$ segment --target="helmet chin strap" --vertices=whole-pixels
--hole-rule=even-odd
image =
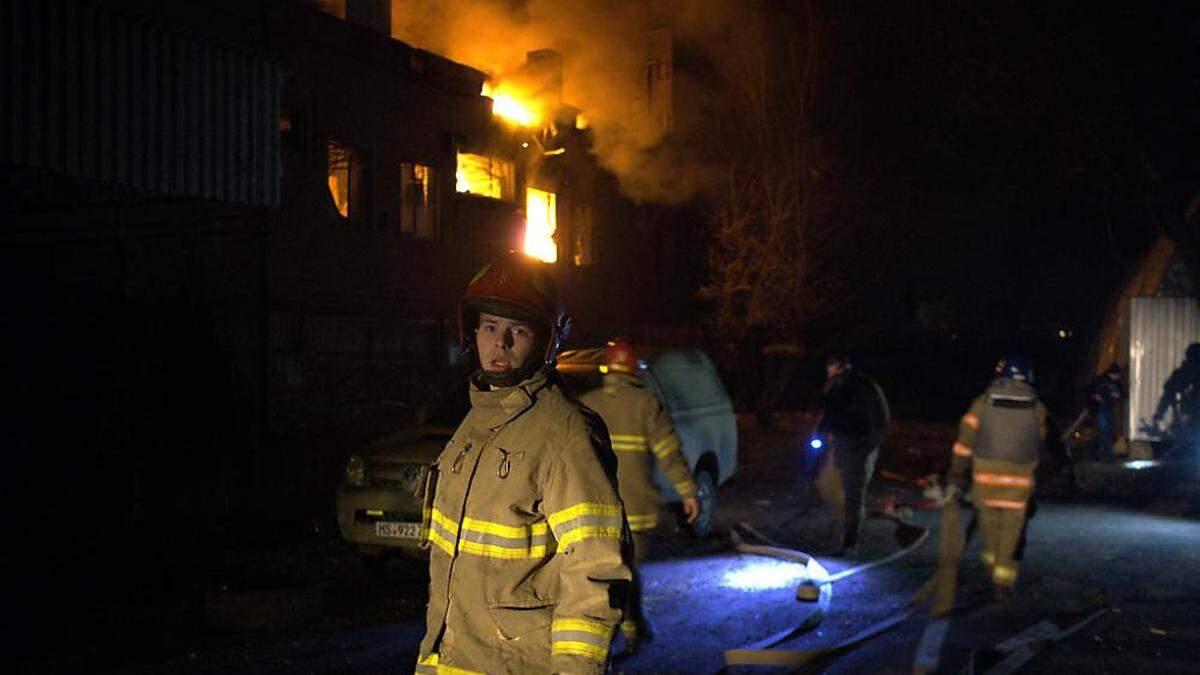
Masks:
[[[527,379],[537,372],[542,365],[531,358],[531,363],[525,365],[520,368],[502,371],[488,371],[482,368],[476,371],[472,379],[478,384],[489,387],[502,388],[514,386]]]

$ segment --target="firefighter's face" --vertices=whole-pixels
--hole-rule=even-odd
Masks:
[[[524,366],[533,354],[537,346],[536,334],[532,326],[525,322],[487,313],[481,313],[476,334],[476,346],[482,368],[493,373],[519,369]]]
[[[827,363],[826,368],[827,378],[831,379],[837,375],[846,371],[843,364],[836,362]]]

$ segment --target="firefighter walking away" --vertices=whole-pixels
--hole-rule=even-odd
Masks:
[[[643,604],[640,576],[636,566],[645,558],[653,532],[659,524],[661,496],[654,482],[655,468],[661,469],[682,498],[682,507],[689,524],[699,516],[698,489],[680,449],[680,441],[662,404],[654,394],[643,387],[642,378],[644,365],[633,343],[628,338],[616,338],[606,345],[602,364],[603,386],[581,396],[582,403],[599,414],[607,426],[617,458],[620,497],[624,503],[633,537],[636,563],[627,614],[621,625],[625,645],[620,657],[636,653],[653,635]]]
[[[469,381],[471,409],[436,462],[436,490],[426,490],[430,582],[426,632],[419,649],[417,673],[603,673],[631,578],[629,536],[616,486],[616,463],[603,422],[564,392],[553,365],[569,324],[551,278],[543,264],[515,253],[496,260],[473,279],[459,308],[460,339],[475,369]]]
[[[996,377],[984,392],[976,398],[961,419],[948,477],[949,499],[956,499],[971,478],[971,496],[983,542],[981,555],[992,581],[996,597],[1003,598],[1011,596],[1018,576],[1018,562],[1014,557],[1022,532],[1034,487],[1034,473],[1038,463],[1046,427],[1046,411],[1033,386],[1034,378],[1032,363],[1024,356],[1012,355],[1002,359],[996,366]]]

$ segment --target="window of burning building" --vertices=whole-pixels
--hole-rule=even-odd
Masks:
[[[554,238],[557,228],[557,201],[555,193],[529,188],[526,197],[526,225],[523,249],[526,254],[543,261],[552,263],[557,261],[557,244]]]
[[[410,163],[401,163],[400,218],[400,228],[402,232],[421,238],[430,239],[436,238],[437,203],[433,169],[425,165]]]
[[[578,267],[586,266],[593,264],[593,230],[592,209],[590,205],[576,205],[572,211],[571,259],[573,264]]]
[[[327,183],[335,209],[342,218],[348,220],[359,220],[365,212],[365,192],[367,183],[364,174],[365,163],[361,152],[337,141],[330,140],[328,144],[327,165]]]
[[[511,201],[515,198],[515,172],[513,163],[482,155],[460,152],[457,157],[456,186],[458,192]]]

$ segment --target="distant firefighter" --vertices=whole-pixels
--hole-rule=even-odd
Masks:
[[[1123,374],[1121,367],[1114,363],[1104,373],[1093,380],[1089,388],[1089,409],[1096,419],[1098,439],[1098,451],[1101,457],[1110,457],[1113,453],[1113,448],[1116,438],[1116,430],[1117,408],[1124,397],[1122,384]]]
[[[951,490],[950,498],[955,498],[965,485],[969,470],[973,485],[971,493],[983,539],[982,559],[987,567],[998,597],[1011,596],[1017,578],[1018,564],[1014,556],[1022,531],[1034,484],[1034,473],[1039,460],[1046,427],[1046,411],[1033,387],[1034,376],[1031,362],[1024,357],[1014,355],[1003,358],[996,366],[996,377],[986,390],[976,398],[961,419],[948,479]]]
[[[839,541],[841,553],[852,557],[856,555],[863,521],[865,517],[866,489],[871,479],[879,450],[890,422],[890,412],[887,400],[879,386],[868,377],[858,372],[846,356],[830,356],[826,363],[827,380],[821,398],[822,408],[816,436],[824,442],[826,457],[817,478],[818,486],[824,499],[842,518]]]
[[[644,367],[634,344],[626,338],[616,338],[606,345],[603,360],[604,379],[602,387],[588,392],[581,397],[582,403],[599,414],[606,424],[618,462],[618,480],[620,496],[625,506],[634,542],[635,560],[640,563],[646,555],[650,535],[659,523],[661,497],[653,479],[656,466],[663,471],[681,497],[683,509],[690,524],[699,516],[698,489],[680,449],[680,442],[669,417],[656,395],[642,386],[641,374]],[[631,597],[621,629],[626,641],[622,656],[636,652],[652,635],[643,605],[640,575],[635,565]]]
[[[1200,343],[1193,343],[1186,349],[1184,362],[1173,371],[1164,384],[1162,393],[1153,417],[1156,423],[1160,423],[1169,410],[1172,414],[1171,425],[1171,433],[1174,438],[1190,442],[1200,439]]]

